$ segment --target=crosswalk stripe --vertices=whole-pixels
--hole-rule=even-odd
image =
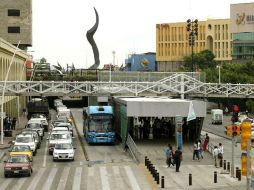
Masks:
[[[21,189],[21,188],[24,183],[28,178],[21,178],[16,182],[18,183],[14,184],[14,187],[13,185],[12,190],[16,190]],[[0,187],[0,189],[1,189],[1,188]]]
[[[88,175],[89,177],[93,177],[94,175],[94,167],[88,167]]]
[[[135,178],[133,173],[130,167],[131,166],[124,166],[126,172],[132,188],[134,190],[140,190],[140,188],[136,180],[136,178]]]
[[[65,188],[68,177],[69,171],[70,171],[70,167],[65,167],[61,175],[61,177],[58,185],[57,190],[63,190]]]
[[[51,186],[55,176],[57,172],[58,168],[52,168],[48,177],[43,186],[43,189],[41,190],[49,190]]]
[[[27,189],[31,190],[35,190],[36,188],[37,183],[38,183],[46,169],[47,168],[40,168],[38,172],[33,179],[31,183]]]
[[[119,175],[120,174],[119,167],[118,166],[114,166],[112,167],[113,169],[114,174]]]
[[[5,190],[10,183],[11,183],[12,179],[5,179],[4,181],[0,186],[0,190]]]
[[[102,166],[104,167],[100,167],[100,173],[101,177],[102,189],[105,190],[110,190],[109,182],[108,179],[106,167]]]
[[[43,167],[46,167],[46,162],[47,154],[48,146],[48,142],[47,140],[44,152],[43,163]]]
[[[77,167],[75,171],[73,183],[72,188],[74,190],[79,190],[80,188],[81,182],[82,168],[83,167]]]

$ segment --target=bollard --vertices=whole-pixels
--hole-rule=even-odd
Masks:
[[[220,161],[219,166],[222,167],[223,166],[223,162],[221,158]]]
[[[147,166],[147,156],[145,156],[145,166]]]
[[[156,182],[157,173],[157,170],[155,168],[154,171],[153,177]]]
[[[164,188],[164,176],[161,176],[161,188]]]
[[[236,178],[238,178],[239,172],[239,167],[236,167]]]
[[[227,171],[230,172],[230,162],[227,162]]]
[[[241,169],[239,169],[238,172],[238,181],[241,181]]]
[[[159,175],[159,171],[157,174],[157,184],[159,184],[159,179],[160,179]]]
[[[224,168],[222,169],[226,170],[226,160],[224,160]]]
[[[217,171],[214,171],[214,183],[217,183]]]
[[[189,186],[193,185],[192,184],[192,174],[189,174]]]

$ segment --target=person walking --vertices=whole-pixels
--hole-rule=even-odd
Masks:
[[[198,145],[198,141],[196,140],[194,144],[193,157],[193,161],[197,158],[199,161],[199,156]]]
[[[166,162],[169,168],[171,165],[171,163],[174,167],[173,159],[174,151],[173,153],[173,148],[170,143],[169,145],[168,143],[168,146],[166,150]]]
[[[218,152],[218,157],[219,163],[222,163],[219,165],[222,165],[223,157],[224,152],[223,148],[222,143],[219,143]]]
[[[215,165],[216,168],[218,166],[217,162],[218,158],[218,155],[219,151],[217,146],[214,146],[213,154]]]
[[[16,121],[17,121],[15,117],[12,119],[11,125],[11,129],[14,130],[15,130],[16,125]]]
[[[206,132],[206,137],[205,138],[203,147],[203,151],[206,151],[209,143],[209,137],[207,133]]]
[[[198,144],[199,158],[202,158],[203,160],[203,150],[202,141],[200,140],[199,139]]]
[[[182,154],[181,147],[177,147],[179,148],[176,150],[173,159],[174,157],[174,161],[176,165],[176,172],[179,172],[180,167],[182,159]]]

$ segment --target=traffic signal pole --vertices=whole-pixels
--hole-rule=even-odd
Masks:
[[[231,167],[231,177],[234,177],[234,149],[235,145],[234,147],[235,143],[235,135],[233,135],[232,138],[232,154]]]

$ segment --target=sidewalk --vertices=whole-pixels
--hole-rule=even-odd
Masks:
[[[19,123],[17,120],[16,129],[12,131],[12,137],[4,137],[3,140],[3,144],[0,144],[0,160],[5,156],[8,149],[9,148],[11,147],[13,139],[14,141],[16,136],[16,135],[21,132],[21,131],[25,126],[27,123],[27,117],[25,116],[21,116],[19,119]]]

